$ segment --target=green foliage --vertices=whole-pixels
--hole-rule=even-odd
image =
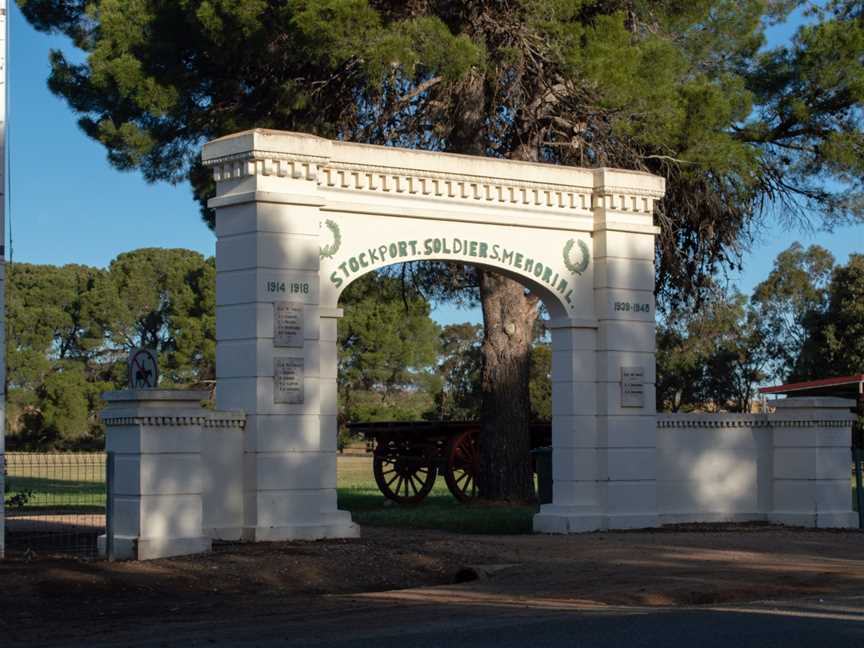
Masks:
[[[779,382],[784,382],[800,357],[808,336],[809,320],[817,313],[823,313],[828,303],[828,287],[834,265],[834,258],[827,250],[817,245],[812,245],[805,250],[798,242],[779,254],[767,279],[756,286],[752,299],[766,340],[771,378]]]
[[[429,316],[429,304],[416,293],[403,293],[402,283],[393,278],[371,274],[362,277],[347,288],[341,299],[346,313],[339,323],[339,388],[341,421],[418,420],[426,410],[432,409],[433,395],[440,386],[433,369],[438,356],[438,326]]]
[[[756,386],[765,378],[764,369],[768,361],[766,345],[757,314],[748,304],[746,297],[740,294],[726,295],[719,293],[696,313],[682,312],[669,317],[657,327],[656,384],[657,411],[726,411],[749,412]]]
[[[10,496],[5,499],[5,507],[8,509],[21,509],[25,508],[33,496],[33,491],[20,491],[10,495]]]
[[[481,408],[481,396],[480,387],[482,363],[481,347],[483,334],[481,326],[471,324],[467,323],[446,325],[441,332],[441,356],[438,366],[442,381],[442,388],[436,396],[436,405],[435,418],[442,420],[479,420]]]
[[[536,421],[552,421],[552,391],[551,382],[552,360],[551,345],[539,343],[532,348],[531,355],[530,380],[529,387],[532,419]]]
[[[807,337],[791,378],[795,380],[813,379],[862,373],[864,369],[864,255],[853,254],[846,265],[834,268],[828,288],[827,305],[821,310],[816,308],[809,313],[806,321]]]
[[[62,52],[52,53],[50,85],[80,116],[84,132],[104,145],[113,164],[122,169],[139,168],[149,181],[191,179],[203,206],[214,187],[197,162],[201,142],[239,130],[261,127],[303,131],[350,140],[588,166],[608,165],[650,171],[665,176],[669,192],[659,206],[658,287],[663,298],[687,297],[711,287],[710,277],[721,265],[734,263],[756,215],[779,203],[790,218],[821,214],[830,223],[864,217],[861,108],[864,97],[864,19],[858,1],[839,0],[811,7],[809,19],[789,42],[766,51],[764,30],[803,4],[800,0],[632,0],[539,0],[511,2],[402,3],[385,0],[185,0],[176,3],[153,0],[18,0],[26,17],[37,29],[65,33],[87,54],[84,64],[71,63]]]
[[[112,341],[116,347],[129,350],[139,347],[155,348],[160,354],[160,370],[164,384],[185,384],[214,378],[215,337],[215,263],[195,252],[179,249],[148,248],[121,254],[110,264],[108,273],[120,299],[112,330]]]
[[[10,448],[33,449],[100,447],[104,432],[98,419],[101,392],[125,386],[127,351],[139,346],[149,346],[159,352],[164,384],[187,385],[213,378],[215,350],[215,270],[213,262],[191,251],[146,249],[119,255],[107,270],[74,265],[60,266],[17,264],[8,266],[6,299],[7,421]]]

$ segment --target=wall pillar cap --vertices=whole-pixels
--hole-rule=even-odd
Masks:
[[[596,193],[630,193],[653,197],[658,199],[664,197],[666,181],[664,177],[645,172],[625,170],[607,167],[593,168],[593,187]]]

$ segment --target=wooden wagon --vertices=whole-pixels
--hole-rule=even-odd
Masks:
[[[432,489],[439,473],[443,475],[448,489],[457,500],[467,502],[477,496],[477,477],[479,470],[479,441],[480,423],[475,421],[461,422],[451,421],[389,422],[353,423],[348,426],[352,433],[363,435],[367,443],[367,450],[373,453],[373,468],[376,484],[385,497],[400,504],[416,504],[422,501]],[[551,445],[551,426],[548,422],[531,424],[531,448]]]

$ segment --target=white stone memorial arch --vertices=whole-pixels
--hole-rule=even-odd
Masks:
[[[543,299],[552,317],[554,503],[542,507],[533,524],[538,532],[567,532],[657,525],[656,422],[654,390],[654,202],[664,194],[664,179],[647,174],[609,169],[583,169],[344,143],[293,133],[255,129],[206,144],[202,161],[213,170],[218,195],[209,204],[216,210],[217,256],[217,406],[222,409],[243,409],[249,417],[242,438],[211,449],[210,465],[224,465],[217,520],[205,521],[212,535],[255,540],[352,536],[357,533],[348,513],[336,509],[337,367],[336,330],[339,294],[356,278],[381,267],[411,260],[456,260],[498,270],[512,276]],[[242,500],[227,495],[242,491]]]

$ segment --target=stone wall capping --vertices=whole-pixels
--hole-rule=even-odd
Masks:
[[[198,426],[205,425],[210,418],[206,416],[175,416],[167,415],[139,416],[115,416],[102,414],[102,422],[108,426],[129,426],[134,425],[157,426]]]
[[[587,212],[606,206],[618,211],[652,215],[655,201],[665,192],[665,180],[647,173],[602,168],[593,170],[542,163],[535,163],[332,141],[297,133],[257,129],[218,139],[205,145],[202,157],[203,164],[211,169],[216,183],[256,176],[269,176],[314,182],[322,189],[347,193],[360,192],[394,196],[414,196],[465,203],[507,205],[548,211]],[[211,206],[222,206],[226,196],[214,199]]]
[[[203,426],[206,428],[235,428],[241,430],[245,428],[247,418],[245,412],[239,411],[212,411],[209,416],[204,419]]]
[[[793,428],[810,427],[816,428],[823,427],[835,428],[840,427],[848,427],[855,421],[855,417],[830,418],[780,418],[773,414],[757,415],[746,415],[730,413],[718,413],[714,414],[662,414],[658,416],[657,428],[716,428],[749,427]]]

